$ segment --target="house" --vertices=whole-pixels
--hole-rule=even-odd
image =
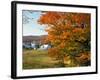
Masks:
[[[40,46],[39,50],[46,50],[52,47],[50,46],[52,45],[46,44],[44,44]]]
[[[41,35],[43,36],[23,36],[23,48],[26,48],[31,49],[29,48],[33,49],[37,49],[41,47],[42,46],[39,46],[44,44],[43,41],[46,37],[46,35]]]
[[[36,48],[34,43],[26,43],[28,44],[23,43],[23,48],[31,49],[35,49]]]

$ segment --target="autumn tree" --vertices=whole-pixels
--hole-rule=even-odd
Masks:
[[[86,13],[75,13],[65,12],[67,13],[63,12],[45,12],[45,14],[42,14],[39,20],[39,22],[42,26],[42,24],[46,25],[46,31],[48,32],[48,36],[46,40],[46,41],[50,43],[53,47],[48,50],[48,54],[52,57],[53,57],[59,60],[59,62],[61,65],[62,66],[86,66],[90,65],[90,38],[91,40],[90,35],[90,14]]]

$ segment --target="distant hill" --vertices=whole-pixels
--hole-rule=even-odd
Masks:
[[[39,36],[23,36],[23,42],[25,43],[29,42],[29,43],[33,42],[36,43],[40,43],[38,44],[42,43],[42,41],[48,36],[46,35],[43,35]]]

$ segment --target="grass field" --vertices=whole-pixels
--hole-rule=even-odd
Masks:
[[[46,50],[30,50],[26,49],[28,50],[23,50],[23,69],[33,69],[46,68],[54,68],[61,67],[61,64],[60,66],[59,61],[55,60],[54,60],[50,57],[48,55]]]

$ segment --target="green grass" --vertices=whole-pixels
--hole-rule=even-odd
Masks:
[[[61,65],[59,65],[59,61],[55,60],[54,60],[50,57],[48,55],[46,50],[32,50],[28,49],[30,50],[26,49],[28,50],[23,50],[23,69],[33,69],[46,68],[54,68],[61,67]]]

